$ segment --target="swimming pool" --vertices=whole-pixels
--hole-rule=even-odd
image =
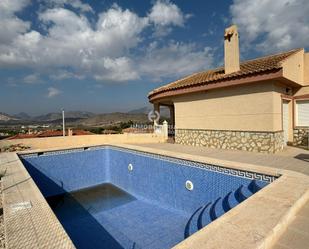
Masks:
[[[144,248],[159,249],[172,247],[207,225],[276,179],[275,176],[211,165],[112,146],[98,146],[86,148],[20,155],[22,161],[68,234],[77,248]]]

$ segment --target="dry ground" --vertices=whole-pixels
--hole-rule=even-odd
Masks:
[[[1,181],[0,183],[0,249],[1,249],[5,248],[5,244],[4,229],[3,211],[2,200],[2,194]]]

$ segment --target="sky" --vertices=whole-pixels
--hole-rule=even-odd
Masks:
[[[34,115],[60,111],[61,108],[99,113],[119,111],[124,112],[148,105],[147,93],[153,89],[192,73],[209,69],[223,65],[223,40],[224,28],[237,23],[240,37],[241,60],[250,59],[265,55],[300,47],[309,48],[309,0],[218,0],[214,1],[192,0],[111,0],[0,0],[0,112],[11,114],[22,112]]]

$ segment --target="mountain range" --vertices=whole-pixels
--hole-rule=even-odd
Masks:
[[[1,112],[0,113],[0,121],[5,121],[3,122],[12,121],[39,121],[48,122],[60,119],[62,119],[62,113],[50,113],[43,115],[35,116],[31,116],[26,113],[22,112],[15,115],[11,115]],[[70,112],[70,111],[65,113],[65,117],[68,118],[74,118],[79,119],[88,118],[94,116],[95,114],[88,112],[74,111]]]
[[[148,123],[148,113],[152,110],[152,106],[146,106],[141,108],[132,110],[128,112],[117,112],[98,114],[82,111],[69,111],[65,112],[65,119],[67,124],[75,125],[88,126],[101,126],[117,124],[121,122],[127,122],[131,120],[138,123]],[[35,116],[31,116],[26,113],[22,112],[15,115],[11,115],[1,112],[0,113],[0,124],[8,125],[23,124],[31,124],[35,123],[42,124],[60,124],[62,121],[62,113],[50,113],[43,115]],[[166,109],[162,111],[162,116],[168,116]]]
[[[2,112],[0,112],[0,121],[6,121],[17,120],[19,119],[15,117]]]

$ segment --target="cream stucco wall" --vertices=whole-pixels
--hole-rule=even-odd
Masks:
[[[22,143],[22,144],[30,146],[33,149],[47,149],[61,147],[77,147],[84,146],[99,145],[111,143],[115,144],[116,143],[155,143],[166,142],[166,138],[162,135],[150,134],[113,134],[111,135],[93,135],[73,136],[59,137],[37,138],[24,139],[6,140],[0,140],[0,147],[9,145]]]
[[[304,63],[305,61],[304,50],[300,50],[300,51],[288,57],[283,63],[283,77],[287,78],[288,79],[301,85],[304,85]]]
[[[301,87],[294,95],[294,96],[298,96],[305,95],[309,94],[309,85],[307,86]]]
[[[309,87],[309,53],[305,53],[304,56],[304,85],[308,85]]]
[[[175,123],[176,129],[201,129],[220,130],[255,131],[282,131],[282,103],[281,94],[284,88],[278,86],[273,82],[265,82],[213,90],[201,93],[181,96],[174,99],[175,111]]]

